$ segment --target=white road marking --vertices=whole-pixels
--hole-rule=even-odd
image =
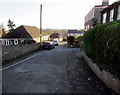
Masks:
[[[6,67],[2,69],[0,69],[0,71],[2,71],[12,67],[16,65],[26,61],[38,55],[40,53],[36,54],[25,59],[16,63]]]

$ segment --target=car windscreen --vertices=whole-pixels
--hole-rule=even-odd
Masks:
[[[49,43],[43,43],[46,44],[51,44]]]
[[[54,40],[53,42],[58,42]]]

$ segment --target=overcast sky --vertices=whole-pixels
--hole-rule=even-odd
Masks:
[[[44,5],[43,6],[43,13],[42,18],[43,16],[42,25],[43,29],[49,28],[60,29],[76,29],[84,28],[84,18],[87,13],[96,5],[100,5],[102,4],[102,0],[0,0],[0,22],[1,24],[2,22],[7,29],[7,25],[8,19],[11,19],[16,24],[16,28],[17,27],[21,25],[26,25],[35,26],[39,28],[40,24],[40,4]],[[110,4],[118,0],[109,0]]]

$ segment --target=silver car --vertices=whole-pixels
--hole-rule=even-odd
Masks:
[[[58,46],[58,41],[56,40],[51,41],[53,42],[55,46]]]

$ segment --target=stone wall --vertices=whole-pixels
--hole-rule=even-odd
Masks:
[[[12,59],[16,58],[25,54],[32,52],[36,50],[41,49],[41,48],[40,44],[36,44],[32,43],[34,44],[26,44],[18,45],[6,46],[2,46],[2,62],[11,60]]]
[[[98,66],[94,63],[93,63],[91,59],[87,57],[87,56],[83,51],[82,54],[85,60],[91,68],[96,75],[109,87],[114,91],[119,94],[120,94],[120,80],[114,77],[113,75],[106,71],[105,70],[101,71]]]

